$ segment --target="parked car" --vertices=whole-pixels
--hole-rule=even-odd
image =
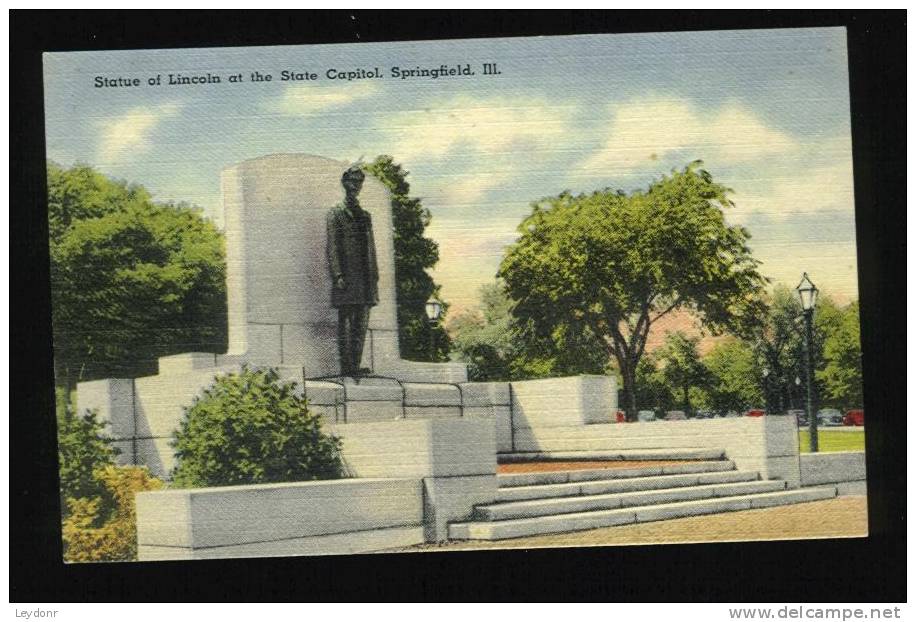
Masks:
[[[728,418],[735,418],[740,416],[738,412],[733,410],[731,410],[726,412],[723,416],[723,417]]]
[[[787,411],[787,415],[795,417],[799,427],[808,426],[808,419],[806,411],[802,409],[792,409]]]
[[[818,426],[843,426],[843,416],[839,410],[830,408],[819,410],[817,414]]]
[[[745,411],[744,415],[748,417],[762,417],[766,415],[766,411],[763,409],[750,409]]]
[[[864,409],[856,409],[847,411],[847,412],[843,419],[843,426],[864,426]]]
[[[641,410],[637,412],[637,418],[639,422],[652,422],[657,420],[655,412],[652,410]]]
[[[695,418],[702,419],[712,418],[716,415],[710,410],[697,410],[695,413]]]
[[[686,412],[679,410],[672,410],[666,412],[665,419],[667,421],[682,421],[687,419]]]

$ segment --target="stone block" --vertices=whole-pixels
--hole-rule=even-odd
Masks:
[[[344,389],[342,384],[329,381],[317,381],[309,380],[304,382],[304,396],[309,404],[328,406],[329,405],[341,405],[344,400]]]
[[[120,466],[126,466],[135,464],[136,458],[134,451],[134,440],[121,440],[119,441],[112,441],[112,446],[120,452],[115,458],[115,463]]]
[[[99,420],[105,423],[105,432],[113,438],[126,439],[134,436],[136,430],[134,414],[134,379],[105,379],[86,382],[77,383],[76,409],[80,416],[88,410],[96,410]]]
[[[138,542],[142,545],[172,546],[198,548],[244,545],[271,540],[283,540],[338,533],[421,525],[423,514],[422,486],[420,480],[398,479],[365,479],[289,483],[146,492],[137,494]]]
[[[501,453],[513,451],[513,431],[511,425],[511,412],[509,406],[491,405],[493,406],[468,406],[466,405],[463,410],[463,416],[467,418],[479,418],[493,420],[496,433],[497,451]]]
[[[345,555],[399,549],[422,543],[424,539],[424,529],[421,525],[369,530],[246,544],[192,549],[179,547],[166,547],[150,545],[139,545],[138,550],[139,561],[154,561],[231,558],[320,555]]]
[[[462,415],[460,406],[406,406],[404,410],[404,417],[407,419],[430,419],[434,420],[441,419],[452,419],[461,418]]]
[[[136,426],[135,435],[139,437],[159,437],[170,436],[178,426],[184,415],[185,409],[192,405],[196,397],[202,394],[204,389],[211,385],[221,370],[215,368],[206,372],[190,372],[166,376],[162,375],[138,378],[134,382],[135,390]]]
[[[510,406],[510,384],[507,382],[469,382],[460,384],[465,407],[477,407],[506,406]]]
[[[801,475],[801,485],[806,486],[813,486],[821,484],[862,481],[866,480],[866,467],[865,452],[843,452],[809,453],[800,455]]]
[[[430,363],[400,360],[390,360],[381,362],[377,360],[373,368],[376,373],[393,377],[405,382],[458,384],[467,382],[467,366],[460,363]]]
[[[460,477],[424,478],[424,522],[426,542],[440,542],[448,539],[448,523],[470,520],[475,505],[495,502],[497,494],[497,479],[495,475]]]
[[[350,475],[354,477],[437,477],[496,474],[495,434],[491,420],[460,418],[443,420],[415,420],[405,419],[391,422],[338,424],[328,429],[342,439],[342,456]]]
[[[580,425],[612,422],[617,409],[617,398],[616,381],[611,376],[583,376],[511,382],[513,422],[514,427],[547,427]]]
[[[377,400],[357,401],[348,400],[340,412],[345,423],[364,423],[393,421],[404,418],[404,408],[401,402]]]
[[[404,399],[404,389],[400,383],[392,379],[371,377],[361,378],[356,379],[347,377],[340,377],[333,380],[343,386],[345,401],[392,401],[402,405]]]
[[[217,355],[213,353],[191,352],[162,357],[158,358],[159,375],[165,375],[180,374],[188,372],[192,372],[211,369],[217,366]]]
[[[419,383],[405,382],[402,385],[404,392],[405,406],[449,406],[460,407],[462,403],[461,391],[458,386],[447,384]]]
[[[867,483],[864,479],[859,481],[845,482],[836,483],[837,494],[841,496],[860,496],[867,495]]]
[[[136,451],[135,462],[139,465],[147,466],[153,476],[169,481],[171,472],[176,464],[174,450],[171,446],[172,436],[167,437],[145,438],[136,438],[134,444]]]

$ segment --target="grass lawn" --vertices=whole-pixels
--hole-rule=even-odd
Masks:
[[[827,430],[820,429],[818,435],[819,447],[819,451],[824,452],[859,451],[865,451],[864,429],[858,429],[853,431]],[[799,434],[800,452],[809,452],[810,439],[808,429],[800,430]]]

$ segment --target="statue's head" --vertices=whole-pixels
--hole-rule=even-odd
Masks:
[[[343,173],[341,181],[343,186],[348,193],[358,193],[362,186],[365,177],[364,173],[358,164],[354,164]]]

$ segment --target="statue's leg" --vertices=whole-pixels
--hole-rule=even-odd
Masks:
[[[361,306],[354,306],[353,323],[353,362],[354,368],[359,371],[366,337],[368,329],[368,324],[371,307],[359,305]]]
[[[356,370],[351,364],[351,355],[352,347],[351,343],[352,329],[352,314],[350,305],[341,305],[338,309],[338,346],[341,372],[340,373],[345,376],[354,374]]]

